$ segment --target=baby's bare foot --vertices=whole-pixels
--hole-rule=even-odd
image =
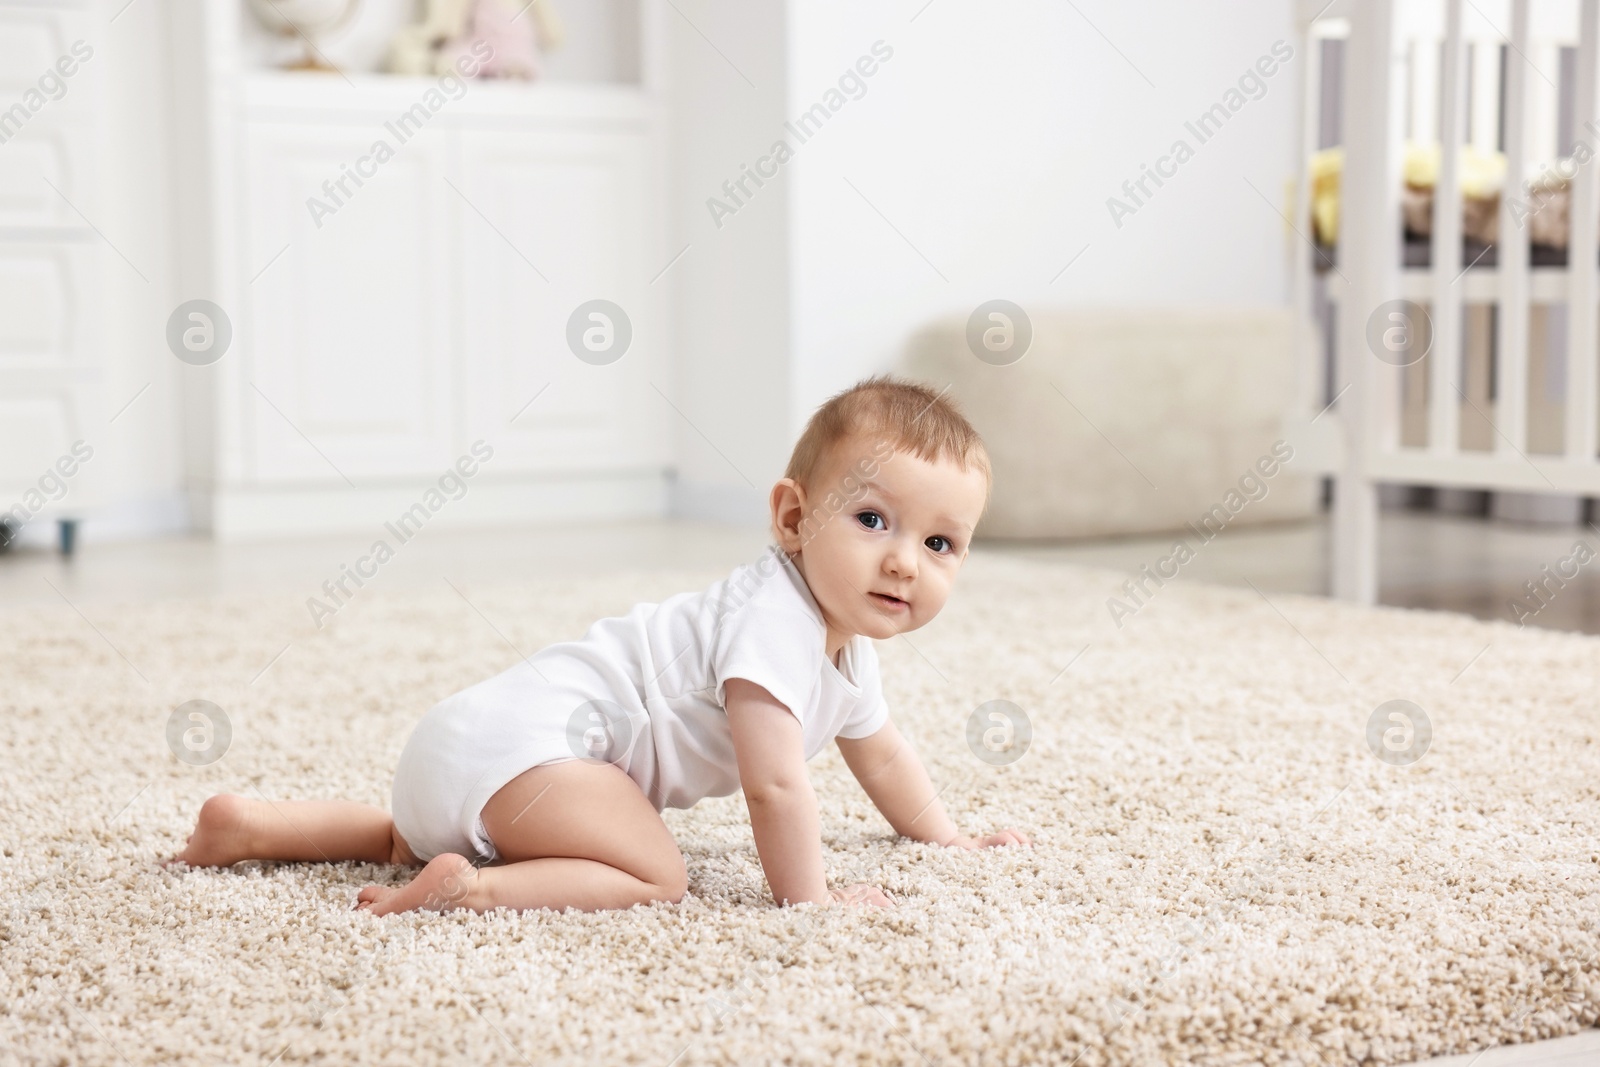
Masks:
[[[357,908],[379,916],[411,910],[441,911],[464,907],[474,911],[484,910],[477,899],[478,871],[464,856],[446,853],[433,858],[409,884],[399,889],[372,885],[359,890]]]
[[[207,799],[202,805],[194,832],[189,836],[184,850],[161,862],[164,867],[181,861],[193,867],[215,867],[228,866],[250,857],[249,844],[252,808],[257,802],[246,797],[230,794],[218,794]]]

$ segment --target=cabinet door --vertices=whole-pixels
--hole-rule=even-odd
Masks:
[[[101,213],[98,185],[93,166],[95,129],[92,123],[80,115],[42,115],[5,139],[0,154],[0,227],[86,229],[83,218],[97,218]]]
[[[24,111],[11,111],[0,132],[8,136],[20,125],[26,126],[42,115],[93,111],[99,66],[105,62],[102,46],[106,36],[101,21],[92,16],[84,0],[56,0],[49,4],[0,2],[0,98],[8,109],[19,103]]]
[[[451,462],[452,356],[449,333],[452,286],[449,237],[444,227],[449,132],[425,128],[403,142],[377,118],[347,125],[252,122],[246,129],[249,191],[244,199],[246,241],[240,270],[246,308],[236,327],[246,463],[253,479],[264,482],[341,482],[344,477],[363,489],[372,480],[436,474]]]
[[[100,218],[101,210],[93,161],[106,52],[103,36],[82,3],[59,0],[49,6],[19,6],[0,0],[0,149],[0,227],[36,228],[49,227],[85,228],[84,218]]]
[[[13,506],[80,437],[97,449],[106,444],[105,414],[91,421],[87,416],[99,394],[97,342],[100,250],[86,241],[12,241],[0,237],[0,513]],[[47,513],[69,510],[90,502],[85,488],[94,480],[76,476],[69,485],[52,483]],[[25,507],[23,513],[41,510],[35,502]],[[14,523],[25,516],[19,512],[11,517]]]
[[[614,132],[580,132],[555,127],[508,132],[462,131],[460,195],[454,198],[460,221],[463,273],[464,414],[468,437],[484,437],[495,445],[498,471],[597,471],[667,466],[665,433],[671,409],[652,382],[668,395],[661,295],[667,285],[651,286],[651,276],[666,266],[654,228],[663,213],[650,207],[656,194],[645,166],[649,142],[644,133],[625,126]],[[618,304],[630,320],[632,336],[627,350],[615,362],[598,364],[579,359],[568,345],[568,321],[580,305],[599,298]]]
[[[64,231],[61,240],[7,240],[0,236],[0,375],[15,372],[81,373],[98,363],[91,326],[101,294],[98,282],[99,256],[91,234]]]

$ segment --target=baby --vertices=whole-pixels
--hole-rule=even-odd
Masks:
[[[880,374],[834,396],[813,414],[769,498],[774,545],[705,591],[682,593],[594,623],[580,640],[557,643],[440,703],[424,715],[399,757],[389,812],[350,801],[268,801],[221,793],[206,800],[185,848],[166,863],[221,867],[243,860],[354,860],[424,867],[404,888],[366,886],[354,906],[378,915],[415,909],[606,909],[680,900],[688,889],[685,863],[659,812],[742,789],[761,863],[775,902],[892,906],[882,889],[867,884],[829,890],[824,875],[817,802],[804,764],[833,740],[860,785],[896,832],[919,841],[969,849],[1031,842],[1012,829],[977,838],[961,835],[942,806],[922,764],[888,716],[873,643],[926,626],[945,605],[989,496],[990,466],[982,440],[950,401],[923,386]]]

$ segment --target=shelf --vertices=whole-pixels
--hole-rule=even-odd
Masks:
[[[437,77],[360,73],[311,73],[266,70],[246,73],[240,80],[240,104],[251,118],[295,121],[337,115],[381,121],[391,119],[424,100],[430,90],[439,90],[446,97],[434,120],[451,126],[463,121],[542,119],[644,125],[660,114],[660,103],[638,85],[490,80],[463,80],[464,91]]]

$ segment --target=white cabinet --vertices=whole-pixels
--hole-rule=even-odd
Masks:
[[[62,479],[51,472],[79,439],[103,446],[105,415],[99,411],[101,271],[106,248],[89,220],[98,215],[98,113],[102,81],[91,37],[87,4],[68,2],[45,7],[0,1],[0,519],[37,537],[45,521],[78,517],[91,502],[93,478],[76,474]]]
[[[659,88],[652,85],[470,82],[463,91],[440,95],[437,80],[346,71],[344,75],[295,74],[249,68],[239,53],[241,5],[223,0],[177,0],[175,166],[185,210],[180,272],[185,299],[214,300],[233,322],[233,347],[214,364],[185,368],[186,439],[195,512],[200,523],[222,538],[373,526],[413,501],[480,438],[494,448],[465,501],[450,504],[450,522],[663,514],[671,470],[670,321],[663,286],[650,285],[667,264]],[[600,366],[580,359],[567,347],[567,322],[579,305],[599,298],[623,308],[633,336],[622,358]],[[640,20],[658,28],[660,14],[646,2]],[[397,127],[402,115],[419,116],[420,129]]]
[[[636,127],[584,131],[537,114],[508,129],[501,114],[489,129],[457,114],[398,143],[375,109],[370,120],[251,120],[243,128],[245,174],[238,330],[243,471],[255,484],[328,484],[436,474],[478,437],[494,443],[496,475],[594,472],[664,463],[664,403],[649,388],[650,374],[660,375],[665,333],[648,273],[657,244],[650,237],[649,139]],[[633,338],[620,360],[600,366],[578,359],[567,344],[567,322],[580,304],[609,299],[627,314]],[[395,151],[380,162],[373,146],[380,140]]]

